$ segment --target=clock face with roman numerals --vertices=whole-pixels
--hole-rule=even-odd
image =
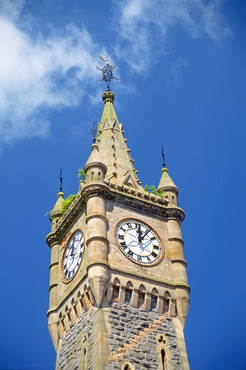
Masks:
[[[115,231],[115,236],[117,244],[122,253],[128,258],[132,261],[138,264],[146,266],[153,265],[157,263],[162,259],[163,255],[163,247],[160,238],[156,232],[147,224],[141,221],[136,219],[129,218],[121,220],[116,226]]]
[[[78,270],[79,267],[82,260],[84,248],[84,238],[83,231],[79,229],[78,231],[77,229],[69,240],[67,245],[63,256],[61,269],[62,273],[62,279],[64,283],[67,283],[71,281],[75,275]]]

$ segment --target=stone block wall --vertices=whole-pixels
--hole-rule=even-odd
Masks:
[[[165,354],[165,369],[172,369],[176,370],[182,368],[180,353],[176,341],[176,333],[171,317],[160,316],[157,312],[136,308],[126,304],[112,303],[108,315],[108,320],[111,326],[110,332],[108,338],[110,350],[109,362],[105,370],[115,370],[124,368],[124,363],[132,365],[135,370],[150,369],[158,369],[162,368],[161,361],[162,361],[160,352],[163,347]]]
[[[64,370],[71,369],[76,370],[84,368],[84,369],[92,370],[92,349],[94,341],[92,334],[92,329],[94,317],[93,311],[92,307],[88,312],[83,314],[76,324],[68,331],[62,339],[62,344],[60,349],[56,367],[57,370]]]

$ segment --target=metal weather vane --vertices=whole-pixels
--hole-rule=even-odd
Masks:
[[[101,60],[105,63],[105,66],[102,68],[98,68],[100,67],[96,66],[97,69],[101,71],[102,75],[103,76],[99,82],[100,84],[103,80],[104,81],[107,83],[107,88],[108,92],[110,90],[109,85],[109,81],[110,83],[112,79],[114,79],[120,82],[120,80],[113,75],[113,70],[118,66],[114,65],[115,66],[110,65],[107,57],[106,56],[106,60],[101,56],[99,56]]]
[[[62,169],[60,169],[60,192],[64,191],[63,190],[63,186],[62,185],[63,181],[62,174]]]
[[[163,163],[163,167],[166,167],[165,160],[164,152],[163,148],[163,144],[162,147],[162,153],[161,151],[162,155]]]
[[[96,140],[96,135],[97,131],[95,121],[92,122],[92,127],[89,133],[90,134],[94,135],[93,136],[93,140],[94,144]]]

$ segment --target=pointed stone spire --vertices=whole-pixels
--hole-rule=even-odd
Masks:
[[[121,185],[129,185],[135,187],[140,187],[140,182],[137,177],[137,172],[133,165],[134,160],[130,157],[130,151],[127,147],[126,142],[127,141],[124,137],[124,132],[115,112],[113,104],[115,96],[111,91],[106,91],[102,96],[104,103],[104,108],[101,120],[98,124],[98,127],[96,141],[98,144],[98,149],[102,160],[107,167],[106,179],[113,183]]]
[[[159,183],[158,190],[159,191],[164,193],[162,196],[167,200],[168,200],[170,204],[177,206],[178,202],[177,203],[177,198],[179,193],[178,189],[175,184],[171,178],[168,173],[168,169],[165,167],[163,167],[162,170],[162,175]]]
[[[87,161],[85,166],[84,169],[86,176],[86,182],[93,181],[103,181],[105,177],[105,175],[107,171],[107,167],[103,161],[99,153],[98,149],[98,145],[97,143],[93,143],[91,147],[91,154]]]
[[[161,191],[165,191],[170,190],[175,192],[178,197],[179,192],[177,187],[171,178],[168,173],[168,169],[165,167],[163,167],[162,170],[162,175],[159,183],[158,190]]]
[[[112,127],[112,124],[118,128],[116,129],[120,129],[120,128],[117,116],[116,115],[113,104],[115,97],[115,95],[110,91],[106,91],[102,96],[102,100],[103,100],[105,105],[104,108],[100,123],[101,125],[100,129],[102,130],[104,128],[106,123],[109,123],[106,126],[111,127]]]
[[[51,212],[50,213],[50,220],[52,223],[52,231],[55,226],[56,222],[62,215],[61,208],[62,208],[62,204],[64,200],[64,193],[61,191],[59,191],[58,194],[58,198]]]

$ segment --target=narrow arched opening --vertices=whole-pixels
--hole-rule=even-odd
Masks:
[[[162,370],[165,370],[165,351],[162,347],[161,352],[161,358]]]

